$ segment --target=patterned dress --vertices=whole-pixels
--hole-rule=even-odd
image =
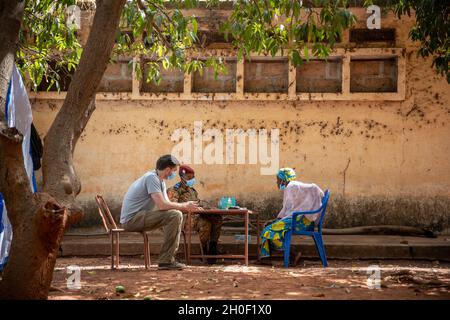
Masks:
[[[292,225],[292,217],[288,217],[286,218],[280,219],[265,227],[261,234],[261,257],[266,257],[270,256],[270,250],[282,250],[286,231],[290,230]],[[310,221],[306,217],[302,215],[298,215],[297,218],[296,230],[299,231],[305,230],[312,231],[314,230],[314,222]]]

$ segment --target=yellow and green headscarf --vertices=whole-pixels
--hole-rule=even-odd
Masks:
[[[280,168],[276,176],[283,180],[288,182],[293,180],[296,178],[296,174],[294,170],[291,168]]]

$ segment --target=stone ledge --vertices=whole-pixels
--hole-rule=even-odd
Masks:
[[[330,235],[324,237],[328,259],[398,259],[450,261],[450,242],[448,237],[439,237],[434,239],[415,237],[387,236],[343,236]],[[65,236],[62,244],[63,256],[95,256],[110,255],[110,242],[107,236]],[[143,255],[143,244],[140,234],[125,234],[121,236],[120,249],[121,255]],[[307,238],[294,237],[293,246],[295,252],[302,251],[302,257],[309,258],[318,258],[313,241]],[[243,252],[243,243],[236,241],[233,236],[224,235],[218,245],[222,253],[238,253]],[[150,235],[151,249],[151,254],[158,254],[162,239],[160,235]],[[249,247],[250,257],[256,258],[256,240],[253,235]],[[198,254],[200,250],[197,237],[193,235],[192,253]],[[183,255],[183,240],[180,244],[179,254]]]

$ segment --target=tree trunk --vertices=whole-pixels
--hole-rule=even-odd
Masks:
[[[0,123],[3,123],[4,117],[4,111],[8,84],[10,79],[13,67],[15,54],[18,46],[19,32],[22,20],[24,7],[24,2],[15,0],[0,0],[0,80]]]
[[[69,87],[66,98],[45,139],[42,169],[44,184],[43,193],[32,194],[23,163],[21,146],[22,136],[14,129],[6,128],[4,121],[4,112],[0,110],[0,186],[0,190],[4,195],[7,210],[13,229],[13,240],[8,262],[0,282],[0,299],[46,299],[48,294],[53,275],[53,271],[59,246],[65,229],[67,225],[80,219],[83,211],[75,199],[82,187],[73,167],[73,154],[77,141],[95,108],[95,93],[109,61],[120,16],[125,0],[97,0],[97,8],[89,37],[73,79]],[[0,0],[0,40],[2,44],[0,48],[0,102],[3,108],[17,45],[20,23],[23,12],[23,2],[7,0]]]

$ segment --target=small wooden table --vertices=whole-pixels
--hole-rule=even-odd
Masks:
[[[245,260],[245,263],[248,267],[248,247],[249,225],[250,215],[256,215],[257,221],[257,255],[259,255],[259,215],[251,210],[245,209],[205,209],[199,210],[187,211],[187,233],[188,237],[187,246],[187,264],[191,264],[191,258],[207,258],[230,259],[241,259]],[[225,215],[243,215],[244,217],[245,230],[244,233],[245,238],[244,241],[244,254],[242,255],[233,254],[223,255],[191,255],[191,243],[192,221],[192,214]]]

